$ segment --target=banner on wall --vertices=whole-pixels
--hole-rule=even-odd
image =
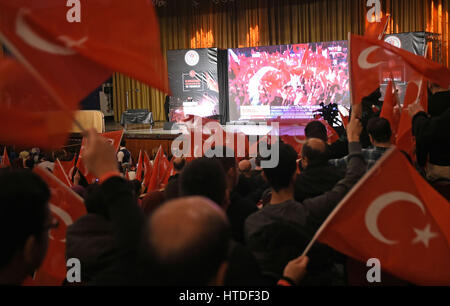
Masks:
[[[179,50],[171,50],[167,51],[167,56],[170,88],[172,95],[170,99],[169,117],[170,121],[180,122],[189,115],[194,115],[204,117],[218,116],[220,114],[219,103],[218,60],[218,48],[205,48],[203,49]]]

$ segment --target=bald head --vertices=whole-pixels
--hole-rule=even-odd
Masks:
[[[302,157],[305,164],[304,168],[318,165],[323,165],[327,164],[328,160],[328,148],[326,143],[322,139],[316,138],[310,138],[304,143],[302,150]]]
[[[183,197],[166,203],[153,214],[150,220],[150,243],[156,264],[161,272],[161,276],[165,284],[190,285],[207,285],[216,274],[220,266],[226,259],[230,235],[228,221],[223,211],[212,201],[202,197]]]
[[[239,170],[242,174],[246,175],[250,175],[251,167],[251,162],[248,160],[242,160],[239,164]]]

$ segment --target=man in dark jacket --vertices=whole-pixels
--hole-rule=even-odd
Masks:
[[[361,149],[359,138],[362,128],[360,120],[354,118],[348,127],[349,151],[349,162],[345,177],[335,185],[333,189],[320,196],[308,199],[299,204],[294,199],[294,182],[296,174],[296,151],[290,146],[281,143],[279,153],[279,165],[272,169],[264,169],[264,174],[272,188],[272,197],[270,203],[257,212],[247,218],[245,225],[245,237],[248,244],[253,251],[264,273],[277,277],[282,273],[282,266],[294,257],[291,251],[291,243],[297,243],[299,252],[303,251],[301,247],[310,240],[321,225],[336,206],[365,172],[366,166],[364,159],[361,154]],[[268,244],[262,242],[267,241],[276,242],[276,239],[270,239],[270,232],[295,233],[288,228],[294,228],[297,233],[282,246],[276,244],[278,250],[266,248],[262,253],[260,247]],[[274,257],[279,259],[279,264],[273,268],[269,266]],[[266,231],[267,227],[277,230]],[[279,257],[283,257],[284,261],[280,261]],[[262,238],[261,233],[267,233]],[[302,239],[302,243],[297,242]]]
[[[318,196],[332,189],[344,176],[344,172],[336,167],[328,164],[328,157],[329,159],[327,144],[323,142],[323,140],[316,138],[312,138],[307,140],[302,149],[302,157],[299,166],[303,169],[295,181],[295,193],[294,197],[296,201],[301,202],[306,199]]]

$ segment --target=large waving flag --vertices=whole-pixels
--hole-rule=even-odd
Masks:
[[[403,154],[395,148],[385,154],[382,158],[350,192],[335,209],[321,227],[316,234],[318,240],[347,255],[361,262],[365,262],[372,257],[380,260],[382,270],[400,278],[418,285],[450,285],[450,244],[450,203],[431,187],[409,163]]]
[[[153,168],[152,172],[147,191],[148,192],[156,190],[159,190],[162,186],[164,178],[169,167],[169,162],[166,157],[163,150],[162,146],[160,145],[153,164]]]
[[[30,0],[0,0],[0,40],[5,44],[28,74],[22,78],[33,79],[32,86],[28,87],[29,82],[18,83],[30,95],[26,96],[16,90],[5,90],[1,81],[0,87],[3,97],[0,96],[0,119],[11,119],[7,123],[15,124],[9,133],[0,128],[0,141],[39,146],[53,148],[61,146],[64,142],[72,123],[72,111],[77,110],[79,101],[87,95],[115,72],[121,72],[169,93],[166,65],[160,49],[159,26],[154,9],[150,1],[138,0],[129,2],[118,0],[102,1],[96,0],[83,3],[81,7],[81,22],[68,22],[67,15],[68,8],[65,1],[55,0],[38,1]],[[36,112],[57,111],[61,113],[49,119],[47,114],[36,114]],[[8,75],[9,71],[19,68],[0,69],[0,75]],[[55,126],[64,137],[53,137]],[[30,131],[23,132],[25,124]],[[11,105],[10,101],[14,101],[14,109]]]
[[[82,143],[80,151],[77,162],[77,167],[82,174],[84,175],[89,184],[94,183],[94,182],[96,178],[93,174],[89,172],[85,165],[83,161],[84,149],[87,143],[87,138],[83,137]],[[115,149],[116,153],[119,149],[121,140],[123,136],[124,130],[120,130],[118,131],[109,132],[101,134],[102,137],[106,138]]]
[[[395,137],[400,118],[399,118],[398,114],[400,114],[394,110],[397,105],[397,98],[396,94],[393,89],[393,82],[394,81],[390,80],[386,89],[385,97],[383,103],[380,115],[381,118],[384,118],[389,121],[391,127],[392,133],[392,139],[396,140]]]
[[[36,272],[33,280],[30,284],[37,285],[61,285],[66,276],[66,260],[65,256],[66,238],[66,233],[67,227],[77,220],[77,219],[86,214],[86,209],[82,198],[74,192],[47,170],[40,167],[35,167],[33,171],[39,175],[47,184],[51,191],[51,198],[49,204],[52,216],[58,220],[59,224],[58,228],[49,231],[49,245],[47,254],[42,265]]]
[[[367,37],[380,40],[384,38],[385,33],[390,19],[390,16],[386,14],[383,14],[379,21],[373,20],[369,21],[367,20],[365,33],[364,36]]]
[[[438,84],[444,88],[450,87],[450,71],[444,66],[423,57],[393,46],[386,42],[361,36],[350,35],[350,66],[353,104],[360,104],[363,98],[369,95],[377,89],[380,85],[381,77],[394,71],[405,71],[404,79],[409,82],[411,74],[418,74],[429,80]]]

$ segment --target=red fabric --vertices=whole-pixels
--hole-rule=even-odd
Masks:
[[[418,285],[450,285],[450,263],[448,259],[450,255],[450,225],[448,221],[450,217],[450,203],[432,188],[409,163],[404,155],[398,149],[393,149],[384,155],[380,163],[374,166],[337,207],[327,225],[319,236],[318,240],[347,255],[361,262],[366,262],[371,258],[379,259],[383,270],[395,276]]]
[[[0,120],[2,124],[0,128],[0,142],[54,149],[63,145],[67,139],[68,132],[72,126],[73,111],[77,110],[79,102],[115,72],[121,72],[167,93],[169,90],[166,63],[161,53],[159,24],[152,3],[146,0],[137,0],[129,3],[121,0],[93,1],[82,5],[82,22],[71,23],[67,21],[67,5],[59,0],[46,0],[44,6],[40,1],[26,0],[0,0],[0,31],[8,48],[12,51],[20,65],[14,60],[6,58],[0,66]],[[56,114],[49,111],[60,112]]]
[[[406,70],[415,72],[444,88],[450,87],[450,71],[444,66],[423,57],[393,46],[386,42],[361,36],[351,35],[350,45],[351,77],[353,103],[357,104],[361,103],[362,99],[376,90],[380,85],[380,76],[384,73],[391,72],[394,68],[398,70]],[[404,77],[408,79],[408,74]]]
[[[57,178],[67,186],[70,187],[72,186],[72,183],[60,162],[59,159],[57,159],[54,165],[53,175]]]
[[[408,84],[406,92],[402,110],[397,132],[396,140],[396,144],[399,149],[404,151],[412,157],[414,156],[415,142],[412,133],[412,119],[408,111],[408,106],[414,103],[420,103],[423,84],[426,84],[425,80],[421,83],[420,81],[416,82],[413,81]]]
[[[87,138],[83,137],[82,141],[82,145],[80,151],[77,163],[77,167],[79,170],[85,177],[89,184],[94,182],[96,178],[93,174],[89,172],[84,164],[83,159],[84,149],[86,145],[87,141]],[[124,130],[109,132],[101,134],[101,136],[105,138],[115,147],[115,151],[117,152],[120,146],[120,143],[123,136]]]
[[[149,184],[151,179],[153,168],[147,153],[145,151],[144,154],[143,162],[144,172],[144,179],[143,184],[146,188]]]
[[[139,153],[137,164],[136,175],[136,179],[140,181],[142,181],[143,162],[142,155],[142,150],[140,150]]]
[[[63,168],[65,172],[69,178],[70,180],[72,177],[73,172],[75,165],[76,157],[75,155],[71,161],[60,161],[61,165]]]
[[[11,167],[11,162],[10,162],[6,147],[5,145],[4,149],[1,165],[3,167]]]
[[[384,38],[384,33],[388,23],[389,17],[388,15],[383,15],[380,20],[380,22],[369,22],[366,18],[366,30],[364,36],[367,37],[375,39],[380,39],[380,40]]]
[[[167,170],[168,166],[168,161],[164,154],[162,147],[163,146],[160,146],[156,155],[153,166],[153,170],[151,176],[148,187],[147,192],[148,192],[161,189],[161,185]]]
[[[49,231],[49,245],[47,253],[42,265],[36,273],[35,280],[31,282],[37,285],[60,285],[66,276],[65,241],[67,227],[77,220],[77,219],[86,214],[86,211],[83,199],[74,192],[47,170],[40,167],[35,167],[33,171],[41,177],[47,184],[51,191],[51,198],[49,204],[52,216],[59,221],[59,228]]]
[[[395,137],[399,121],[399,119],[398,114],[395,113],[394,108],[397,104],[397,103],[396,97],[393,91],[393,83],[391,79],[386,89],[386,92],[381,111],[380,116],[382,118],[384,118],[389,121],[391,127],[393,138],[394,139],[396,138]]]

